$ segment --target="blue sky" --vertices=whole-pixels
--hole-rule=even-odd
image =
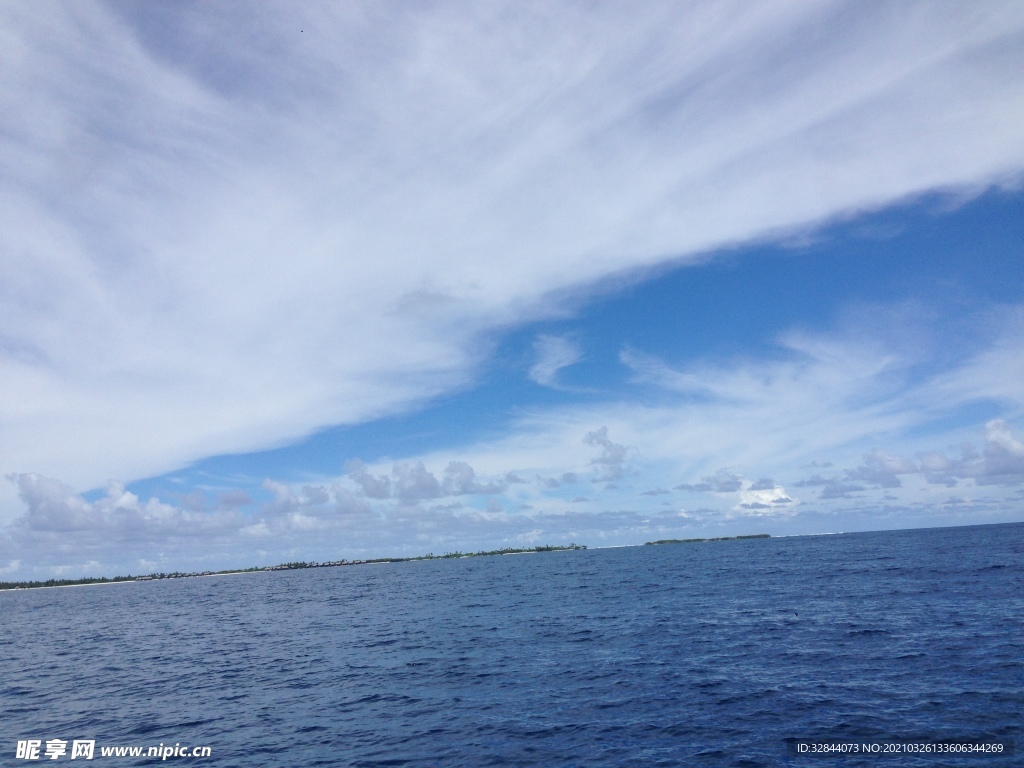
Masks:
[[[7,578],[226,567],[293,560],[449,551],[575,541],[601,547],[672,537],[768,532],[779,535],[1024,520],[1024,133],[1024,14],[1016,4],[711,3],[651,5],[640,15],[612,5],[444,4],[404,7],[263,4],[258,13],[229,4],[0,4],[8,65],[0,78],[2,104],[0,400],[0,572]]]

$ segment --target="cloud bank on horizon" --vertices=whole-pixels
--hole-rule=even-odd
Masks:
[[[11,574],[69,572],[352,552],[411,551],[558,538],[625,543],[690,530],[759,524],[790,531],[1021,519],[1024,302],[1015,218],[994,211],[1020,211],[1024,147],[1024,10],[1019,3],[869,5],[839,2],[653,4],[642,13],[616,5],[443,3],[412,8],[363,4],[161,5],[0,3],[0,168],[0,475],[0,568]],[[781,242],[771,269],[780,275],[791,258],[838,259],[822,233],[837,223],[869,220],[860,241],[906,245],[892,281],[863,272],[841,287],[811,266],[759,295],[760,327],[742,326],[724,276],[709,278],[708,290],[660,304],[630,292],[667,285],[722,260],[754,286],[753,249]],[[926,225],[906,223],[901,210],[930,194],[932,221],[969,221],[1004,276],[998,286],[967,278],[940,298],[917,287],[957,281],[977,254],[932,259]],[[329,470],[302,451],[310,437],[349,424],[374,435],[373,450],[341,443]],[[188,471],[225,454],[240,457],[233,474]],[[445,427],[416,432],[416,417],[442,413]],[[293,450],[293,463],[266,465],[274,450]],[[643,317],[629,338],[616,331]]]

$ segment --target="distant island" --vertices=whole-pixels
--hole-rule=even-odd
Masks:
[[[432,553],[413,557],[393,557],[358,560],[314,561],[298,561],[269,566],[256,566],[249,568],[214,571],[158,573],[137,576],[87,577],[76,579],[52,579],[41,581],[0,582],[0,590],[25,589],[53,587],[63,587],[214,576],[303,569],[434,560],[565,551],[586,550],[586,546],[573,543],[568,545],[548,545],[529,548],[506,548],[494,550],[471,552],[456,551],[438,555]],[[644,546],[771,538],[769,534],[746,535],[705,538],[668,539],[646,542]]]
[[[668,539],[646,542],[644,546],[670,544],[691,543],[738,540],[770,538],[770,534],[754,534],[752,535],[744,535],[725,537],[701,538],[675,539]]]
[[[400,557],[359,560],[344,560],[317,562],[296,561],[272,566],[257,566],[249,568],[216,571],[159,573],[138,576],[88,577],[77,579],[51,579],[44,581],[0,582],[0,590],[43,588],[50,587],[63,587],[199,577],[303,569],[417,561],[520,554],[529,554],[545,552],[587,550],[586,546],[573,543],[566,546],[554,545],[539,546],[531,548],[507,548],[495,550],[466,553],[456,551],[440,555],[430,554],[413,557]]]

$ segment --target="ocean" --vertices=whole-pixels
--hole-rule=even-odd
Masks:
[[[93,741],[99,765],[322,766],[1024,766],[1024,524],[676,544],[356,566],[0,593],[0,765],[28,765],[26,743],[40,741],[40,763],[70,762],[73,740]],[[950,744],[1000,742],[1002,753],[871,753],[872,745],[934,744],[946,738]],[[209,757],[103,757],[99,750],[111,746],[210,747]],[[808,754],[787,738],[834,745],[826,753]],[[50,760],[44,752],[49,740],[67,741],[67,753]]]

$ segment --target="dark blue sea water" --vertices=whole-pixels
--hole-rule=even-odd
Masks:
[[[420,562],[0,593],[0,765],[32,765],[14,757],[18,739],[96,739],[95,765],[153,765],[160,760],[99,757],[99,745],[208,744],[210,759],[168,758],[167,763],[226,766],[687,766],[1024,765],[1024,524],[658,546]],[[869,741],[997,738],[1016,741],[1017,754],[998,757],[791,757],[785,747],[787,736]]]

